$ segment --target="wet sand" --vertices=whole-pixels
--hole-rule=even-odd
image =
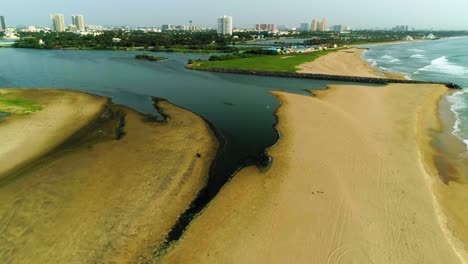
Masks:
[[[331,75],[354,76],[376,78],[404,79],[404,76],[394,73],[381,72],[377,69],[370,66],[368,62],[361,60],[361,56],[365,49],[353,48],[333,52],[325,56],[320,57],[314,61],[302,64],[298,66],[298,72],[301,73],[320,74]]]
[[[203,119],[190,112],[162,101],[157,104],[169,117],[168,122],[159,123],[126,107],[108,104],[95,121],[90,123],[47,155],[41,157],[30,166],[9,175],[0,188],[0,263],[143,263],[151,259],[180,215],[186,210],[206,183],[210,166],[215,156],[218,145],[216,138]],[[93,105],[74,104],[74,108],[83,109]],[[43,120],[36,117],[33,121],[42,124]],[[15,119],[8,125],[14,125]]]
[[[422,152],[431,152],[428,130],[438,128],[435,116],[438,101],[447,91],[446,87],[439,85],[421,85],[393,84],[385,87],[337,86],[322,92],[316,98],[279,92],[275,93],[283,103],[278,112],[281,141],[268,151],[274,161],[269,171],[261,172],[252,167],[244,169],[231,180],[205,210],[191,225],[182,240],[162,259],[161,263],[461,263],[460,258],[464,253],[445,227],[444,219],[432,191],[433,186],[438,178],[422,159]]]
[[[425,158],[429,161],[434,161],[428,164],[436,165],[431,168],[439,174],[439,179],[434,186],[435,194],[441,204],[441,209],[446,217],[447,224],[452,234],[460,241],[458,246],[467,248],[468,243],[468,211],[466,205],[468,198],[468,155],[466,152],[466,145],[453,135],[452,131],[455,120],[453,114],[450,110],[449,102],[444,98],[440,103],[439,111],[440,115],[440,127],[436,130],[432,132],[432,138],[435,148],[431,154],[427,153]]]

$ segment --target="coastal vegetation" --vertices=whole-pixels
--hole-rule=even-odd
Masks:
[[[345,45],[356,45],[368,43],[395,42],[405,40],[408,35],[415,39],[422,39],[432,33],[438,38],[443,38],[459,36],[468,36],[468,31],[439,31],[435,32],[431,31],[422,31],[400,32],[385,30],[356,30],[358,31],[342,32],[335,32],[331,31],[327,32],[295,32],[295,34],[286,36],[278,36],[272,33],[262,34],[264,40],[272,40],[274,45],[291,45],[291,42],[287,39],[294,38],[300,40],[297,44],[314,45],[330,44]],[[251,42],[251,44],[255,44],[255,42]],[[307,39],[305,42],[302,40]]]
[[[18,48],[51,49],[100,49],[123,50],[144,50],[160,52],[192,52],[196,53],[229,52],[235,52],[239,50],[238,48],[226,46],[230,41],[230,37],[220,36],[215,32],[153,32],[133,31],[129,32],[120,30],[114,31],[105,31],[99,34],[91,34],[83,35],[67,32],[57,33],[37,32],[33,33],[29,32],[19,32],[20,39],[12,46]]]
[[[391,31],[354,31],[345,33],[333,32],[299,32],[291,31],[287,36],[280,36],[270,32],[236,32],[231,36],[220,36],[214,30],[201,32],[179,31],[148,32],[140,30],[131,31],[119,30],[109,30],[101,32],[82,35],[69,32],[18,32],[19,40],[12,46],[18,48],[49,49],[94,49],[117,50],[142,50],[160,52],[210,53],[231,53],[251,49],[250,47],[234,46],[238,44],[257,45],[256,40],[277,40],[272,43],[278,46],[285,46],[292,45],[284,40],[292,38],[300,39],[297,44],[314,45],[330,44],[345,45],[354,45],[368,43],[388,42],[405,40],[408,35],[415,39],[421,39],[433,32],[429,31],[395,32]],[[434,33],[438,38],[468,35],[467,31],[439,31]]]
[[[154,61],[159,61],[168,59],[166,57],[154,56],[146,54],[139,54],[135,56],[135,59],[141,60]]]
[[[202,70],[206,70],[219,68],[228,69],[257,70],[288,72],[296,72],[298,66],[304,63],[312,61],[333,51],[315,51],[315,52],[291,54],[284,55],[278,54],[274,55],[270,54],[256,54],[251,52],[231,54],[222,56],[211,56],[209,60],[205,60],[189,61],[189,67],[193,69]]]
[[[41,105],[37,104],[30,100],[18,97],[13,93],[3,92],[5,93],[0,93],[0,112],[6,112],[12,114],[17,114],[22,115],[27,114],[38,111],[42,109]]]

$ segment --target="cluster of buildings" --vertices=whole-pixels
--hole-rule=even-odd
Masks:
[[[331,27],[328,27],[327,19],[325,16],[321,21],[317,19],[313,19],[311,24],[307,23],[301,23],[299,27],[299,31],[306,32],[310,31],[313,32],[325,32],[330,31],[342,33],[350,32],[352,27],[348,26],[340,25],[335,25]]]
[[[327,18],[324,17],[322,20],[323,21],[316,20],[318,19],[313,19],[311,25],[310,31],[315,32],[319,31],[322,32],[328,31],[327,22]]]
[[[275,24],[256,24],[254,28],[257,31],[264,31],[275,32],[277,31],[276,26]]]
[[[52,30],[55,32],[63,32],[67,31],[74,32],[84,32],[85,30],[85,26],[84,19],[83,15],[74,15],[70,18],[72,18],[72,24],[69,24],[67,29],[65,23],[64,15],[62,14],[53,14],[51,15],[50,15],[52,22]]]
[[[407,25],[399,25],[395,26],[392,30],[398,32],[406,32],[410,31],[410,27]]]

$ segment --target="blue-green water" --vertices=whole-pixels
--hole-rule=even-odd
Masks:
[[[419,80],[439,81],[456,83],[466,89],[455,93],[447,98],[451,104],[451,109],[457,119],[453,129],[453,134],[462,140],[468,147],[468,37],[459,37],[432,41],[398,44],[375,46],[367,46],[370,50],[364,53],[364,58],[368,60],[372,65],[388,71],[393,71],[403,73],[409,78]]]

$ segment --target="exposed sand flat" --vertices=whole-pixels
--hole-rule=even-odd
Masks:
[[[404,77],[397,74],[380,72],[376,69],[372,67],[365,61],[361,60],[361,56],[364,49],[352,48],[350,49],[340,50],[321,57],[313,61],[298,66],[298,72],[303,73],[334,75],[353,76],[377,78],[392,78],[401,79]]]
[[[14,94],[19,98],[24,98],[29,100],[42,106],[42,110],[26,115],[15,115],[5,118],[5,122],[0,123],[0,183],[3,176],[14,169],[22,166],[48,152],[62,143],[68,138],[86,125],[100,114],[107,101],[106,98],[70,91],[66,92],[59,90],[6,89],[0,89],[0,93],[7,93]]]
[[[161,261],[165,263],[461,263],[452,242],[445,234],[431,190],[435,176],[430,174],[420,156],[421,151],[426,149],[429,142],[425,136],[427,129],[435,126],[425,116],[434,115],[438,100],[447,91],[446,87],[438,85],[419,85],[393,84],[386,87],[337,86],[323,92],[316,98],[279,92],[275,93],[283,102],[278,112],[281,141],[268,152],[274,159],[272,166],[265,174],[252,167],[244,169],[234,177],[196,220],[191,225],[183,238]]]
[[[166,123],[157,123],[125,107],[109,105],[97,122],[84,129],[81,134],[68,140],[67,144],[38,162],[35,166],[17,175],[10,181],[0,186],[0,263],[142,263],[150,259],[180,215],[187,209],[207,180],[209,168],[215,156],[218,143],[208,125],[197,115],[161,101],[158,105],[171,117]],[[124,116],[124,136],[116,141],[116,132],[121,124]]]

